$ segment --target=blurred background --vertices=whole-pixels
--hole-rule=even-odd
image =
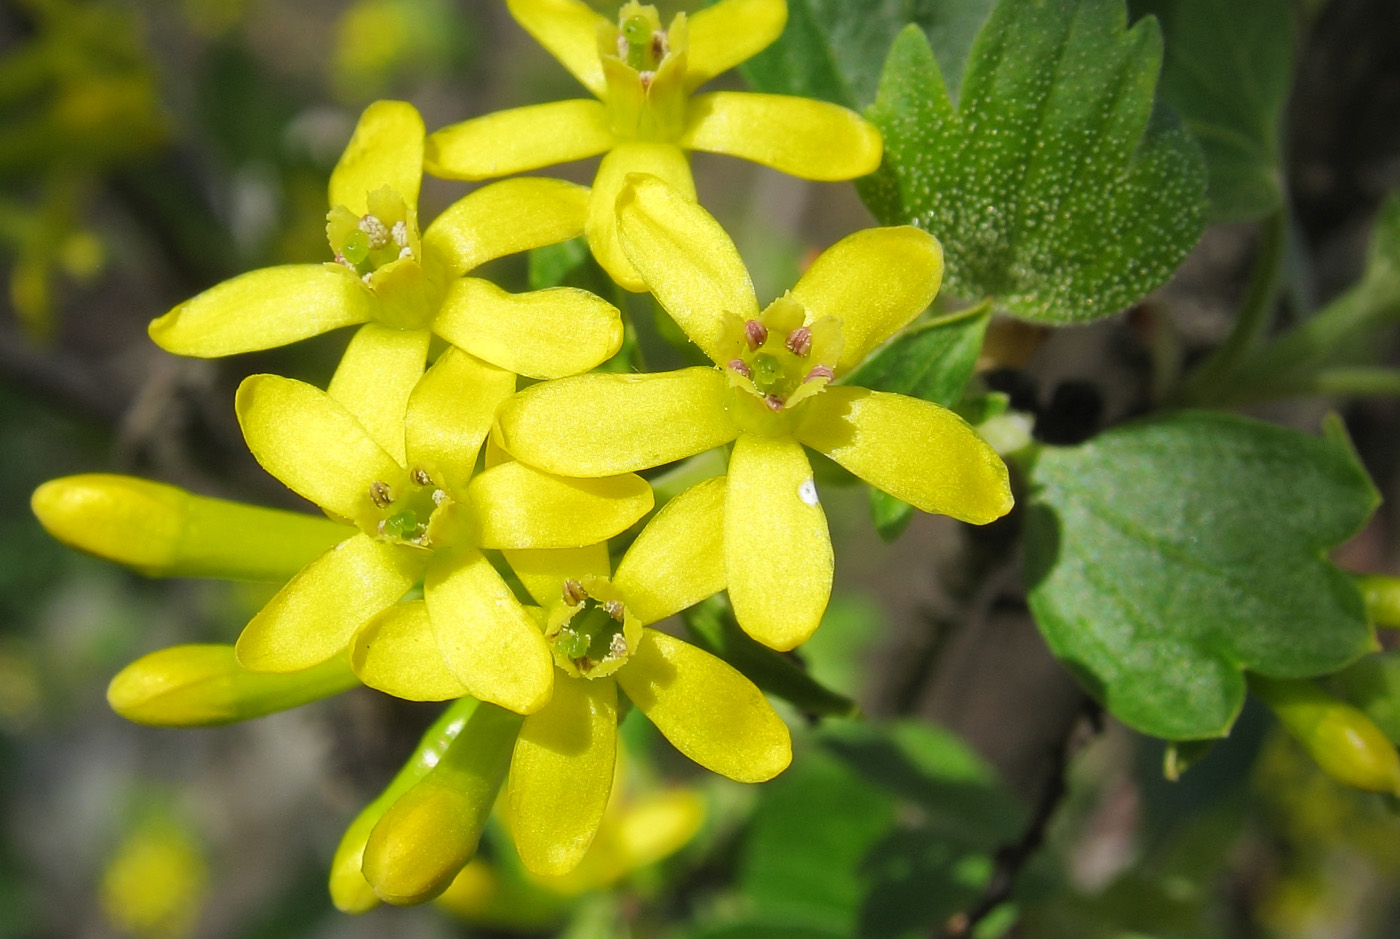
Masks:
[[[993,897],[999,873],[1020,871],[1015,902],[981,922],[978,935],[1377,938],[1400,934],[1400,820],[1391,804],[1335,785],[1261,715],[1248,710],[1231,739],[1175,784],[1162,778],[1163,748],[1103,719],[1042,645],[1018,591],[1015,518],[980,531],[922,516],[892,545],[875,536],[861,487],[823,490],[838,550],[837,590],[827,622],[800,656],[820,681],[857,699],[872,722],[810,721],[789,708],[798,748],[793,769],[771,785],[751,789],[697,772],[640,721],[625,725],[631,790],[692,790],[704,808],[661,866],[624,865],[591,889],[545,900],[527,892],[495,912],[429,907],[344,916],[326,894],[326,868],[346,823],[380,791],[436,712],[362,689],[291,712],[224,729],[164,730],[128,725],[105,707],[105,683],[131,659],[173,643],[230,641],[269,594],[265,587],[146,579],[66,550],[44,534],[26,507],[40,481],[75,472],[121,472],[261,504],[308,508],[258,468],[242,444],[231,405],[242,376],[268,370],[323,384],[349,337],[345,331],[272,352],[217,361],[179,360],[149,342],[145,323],[197,292],[252,267],[325,260],[326,179],[365,104],[385,96],[413,101],[431,130],[490,110],[583,95],[575,81],[493,2],[448,0],[0,0],[0,717],[0,937],[493,937],[515,927],[575,937],[873,937],[958,934],[957,914]],[[1309,305],[1333,295],[1358,275],[1375,206],[1400,180],[1400,7],[1390,0],[1301,3],[1297,83],[1287,119],[1299,289]],[[1018,406],[1087,433],[1143,410],[1154,394],[1153,355],[1165,334],[1187,360],[1220,340],[1249,273],[1254,227],[1213,227],[1175,281],[1126,317],[1049,336],[1003,323],[992,332],[984,380],[1016,393]],[[850,185],[811,184],[703,153],[694,159],[701,200],[733,234],[765,302],[794,281],[807,257],[871,220]],[[1400,481],[1400,410],[1388,399],[1346,407],[1348,426],[1387,503],[1339,560],[1351,569],[1400,573],[1395,492]],[[653,367],[674,362],[644,297],[629,305]],[[1274,405],[1262,416],[1312,431],[1331,401]],[[470,187],[426,179],[420,216],[426,221]],[[516,257],[485,271],[509,290],[525,287],[527,262]],[[494,896],[510,898],[509,850],[498,836],[486,846],[504,879]],[[581,163],[556,172],[587,183],[594,166]],[[699,4],[660,3],[664,14]]]

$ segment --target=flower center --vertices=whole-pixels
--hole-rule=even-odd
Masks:
[[[669,42],[665,32],[660,29],[659,16],[653,7],[647,7],[625,18],[620,16],[618,42],[618,57],[640,73],[654,73],[669,50]]]
[[[686,93],[684,80],[687,58],[688,36],[685,13],[677,14],[669,29],[662,28],[659,14],[655,7],[630,0],[619,12],[617,25],[601,24],[598,37],[598,49],[608,89],[606,97],[612,131],[625,140],[674,141],[684,130]]]
[[[430,533],[431,524],[441,508],[452,503],[446,493],[435,485],[429,475],[423,469],[416,469],[394,484],[379,480],[372,482],[368,489],[368,506],[359,521],[360,528],[377,540],[389,543],[425,548],[437,547]]]
[[[727,329],[732,356],[724,365],[733,385],[758,396],[771,411],[780,412],[821,391],[834,377],[834,368],[841,349],[840,323],[831,317],[824,317],[810,324],[805,324],[806,310],[788,295],[776,301],[757,319],[740,320],[732,315]]]
[[[557,665],[573,676],[593,679],[611,674],[624,665],[640,638],[641,626],[628,614],[622,599],[605,579],[590,577],[583,580],[566,580],[563,586],[561,606],[552,611],[546,633]]]
[[[402,197],[390,188],[382,187],[368,195],[366,214],[360,215],[342,205],[334,206],[327,216],[327,236],[336,262],[348,268],[373,287],[372,274],[395,261],[414,258],[417,236],[416,223]]]

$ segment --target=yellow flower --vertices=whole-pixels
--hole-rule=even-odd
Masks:
[[[547,702],[553,681],[548,648],[531,618],[516,600],[481,549],[561,548],[605,539],[624,530],[653,507],[650,487],[637,476],[567,481],[512,461],[472,476],[478,451],[498,402],[513,389],[514,376],[450,348],[415,387],[399,424],[405,461],[389,455],[346,408],[313,386],[271,375],[252,376],[240,386],[235,405],[250,451],[269,472],[355,532],[300,571],[247,626],[237,642],[239,661],[258,671],[299,671],[340,653],[361,624],[394,605],[421,581],[427,618],[449,668],[468,694],[526,714]]]
[[[736,616],[749,635],[776,649],[791,649],[811,636],[829,600],[833,567],[831,541],[803,445],[822,453],[872,485],[926,511],[981,525],[1004,515],[1012,506],[1006,466],[958,415],[931,402],[832,383],[923,310],[933,298],[941,281],[942,255],[937,239],[913,227],[870,229],[847,237],[820,255],[790,292],[760,311],[748,274],[729,238],[709,214],[657,177],[633,176],[618,198],[619,231],[631,259],[661,304],[716,365],[648,375],[586,375],[538,384],[505,401],[496,418],[497,441],[516,458],[551,472],[580,477],[603,476],[659,465],[732,442],[724,518],[725,577]]]
[[[614,24],[578,0],[507,0],[511,14],[599,100],[571,100],[504,111],[450,126],[429,136],[425,155],[428,171],[436,176],[470,180],[490,178],[604,154],[588,203],[585,231],[596,259],[620,285],[637,292],[647,288],[618,243],[613,206],[629,172],[647,172],[665,179],[692,199],[696,194],[685,151],[698,150],[740,156],[807,179],[845,180],[873,172],[881,162],[882,144],[878,131],[853,112],[829,103],[794,97],[735,92],[693,93],[701,84],[761,51],[780,35],[787,17],[785,0],[723,0],[688,17],[679,13],[665,31],[654,7],[628,2]]]
[[[742,782],[763,782],[784,770],[792,758],[789,731],[759,690],[729,664],[649,625],[725,588],[721,551],[725,480],[717,478],[700,483],[667,504],[638,537],[611,576],[606,545],[555,551],[504,551],[525,589],[541,604],[542,637],[552,654],[556,674],[553,695],[544,707],[522,719],[483,704],[471,719],[486,722],[480,733],[464,730],[435,768],[411,787],[375,824],[363,850],[363,873],[381,899],[401,903],[420,902],[442,892],[471,856],[508,763],[507,821],[525,868],[540,875],[564,875],[579,863],[599,830],[612,786],[617,749],[618,689],[684,754],[711,770]],[[405,698],[450,693],[453,679],[444,650],[434,653],[435,633],[415,603],[406,603],[362,629],[352,648],[351,664],[366,684]],[[450,828],[454,833],[451,846],[428,834]]]
[[[137,823],[127,835],[103,872],[101,891],[102,907],[110,923],[123,934],[142,939],[180,939],[193,933],[208,891],[208,863],[195,833],[179,822],[162,818],[152,818]]]
[[[369,386],[377,399],[392,395],[402,404],[422,371],[433,333],[495,367],[536,378],[551,378],[588,370],[618,351],[623,330],[617,309],[589,292],[573,288],[556,288],[513,295],[466,273],[490,259],[576,237],[581,232],[587,189],[563,181],[531,178],[510,180],[477,190],[448,208],[420,236],[417,213],[425,131],[419,113],[408,103],[380,100],[365,111],[330,180],[327,232],[334,262],[265,268],[230,279],[191,299],[149,324],[152,340],[170,352],[207,358],[274,347],[349,325],[362,324],[330,386],[331,395],[362,417],[360,402]]]

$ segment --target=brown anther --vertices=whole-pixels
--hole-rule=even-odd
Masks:
[[[387,484],[381,481],[374,481],[371,485],[369,490],[370,498],[375,505],[380,508],[387,508],[393,501],[392,494]]]
[[[583,656],[574,660],[576,667],[582,672],[587,672],[591,670],[596,663],[588,656]]]
[[[412,480],[418,485],[427,487],[432,484],[431,478],[427,472],[420,468],[415,468],[411,474]]]
[[[735,358],[728,363],[727,367],[744,377],[744,378],[752,379],[752,372],[748,365],[741,359]]]
[[[782,396],[775,394],[769,394],[764,397],[764,403],[772,410],[776,412],[782,411],[785,404],[785,400]]]
[[[785,343],[786,347],[794,354],[803,359],[809,354],[812,343],[812,337],[810,327],[802,326],[789,333]]]
[[[754,351],[761,347],[767,340],[768,330],[763,324],[755,320],[750,319],[745,322],[744,327],[745,337],[749,350]]]
[[[668,51],[668,44],[665,32],[654,31],[652,35],[651,50],[653,59],[659,63]]]
[[[563,585],[563,598],[566,603],[572,606],[576,606],[584,601],[588,596],[587,592],[579,582],[575,580],[566,580]]]
[[[625,636],[621,632],[614,634],[610,642],[608,658],[620,658],[626,656],[629,650]]]
[[[823,365],[819,365],[814,367],[809,371],[804,379],[804,383],[816,379],[823,378],[829,381],[834,378],[834,372],[829,366]]]
[[[603,605],[603,609],[611,618],[620,623],[624,621],[624,606],[621,601],[615,600],[608,600]]]

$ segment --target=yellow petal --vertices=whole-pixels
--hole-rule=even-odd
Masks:
[[[594,680],[558,676],[550,704],[524,720],[511,762],[508,796],[508,824],[524,867],[536,874],[560,875],[574,868],[587,851],[601,824],[613,782],[617,735],[617,700],[615,683],[609,678]]]
[[[841,240],[820,255],[792,289],[791,295],[808,309],[813,320],[827,315],[840,319],[842,348],[837,371],[846,370],[862,361],[870,351],[918,316],[933,300],[939,289],[943,271],[943,251],[937,239],[917,228],[904,226],[861,230]]]
[[[567,579],[578,579],[590,575],[605,579],[609,577],[611,568],[607,543],[601,543],[575,548],[532,550],[503,550],[506,560],[531,596],[542,606],[550,606],[561,599],[563,582]]]
[[[404,432],[404,417],[410,395],[423,373],[431,335],[427,330],[401,330],[369,323],[358,330],[346,350],[326,392],[355,417],[374,441],[399,463],[405,463]]]
[[[424,469],[433,480],[450,492],[464,492],[473,471],[479,449],[489,431],[499,404],[515,391],[515,374],[480,361],[460,350],[448,348],[422,378],[410,397],[405,420],[406,448],[410,467]]]
[[[758,689],[732,666],[697,648],[657,630],[647,629],[639,646],[616,677],[626,695],[679,751],[706,768],[740,782],[765,782],[784,770],[791,761],[790,732]]]
[[[810,465],[801,445],[793,438],[764,438],[744,433],[737,439],[730,459],[725,512],[725,559],[730,599],[739,624],[752,638],[783,652],[807,640],[820,623],[830,597],[834,561],[826,519],[817,496]]]
[[[512,461],[493,467],[473,479],[468,488],[468,500],[479,527],[479,545],[488,548],[563,548],[594,544],[620,533],[649,512],[654,504],[651,488],[643,478],[630,474],[598,478],[568,478],[546,473],[520,462]]]
[[[453,673],[473,696],[523,714],[538,711],[548,701],[553,688],[554,670],[552,656],[537,622],[529,615],[485,557],[475,550],[462,548],[449,553],[439,551],[427,573],[423,589],[437,645]]]
[[[599,55],[597,34],[599,25],[608,26],[613,25],[581,0],[508,0],[508,9],[517,22],[556,58],[592,93],[602,96],[606,88]]]
[[[240,664],[255,671],[294,672],[323,662],[344,650],[360,625],[401,598],[421,576],[423,564],[420,554],[404,547],[377,542],[360,532],[325,553],[290,580],[243,630],[236,647]]]
[[[632,177],[617,199],[617,221],[623,247],[639,273],[664,308],[699,348],[718,364],[725,365],[723,327],[725,314],[732,314],[743,320],[757,317],[760,311],[750,277],[732,241],[715,219],[689,196],[656,177]]]
[[[128,665],[112,679],[106,695],[113,710],[130,721],[155,726],[184,727],[223,724],[257,717],[296,707],[343,691],[360,684],[343,655],[307,670],[282,675],[251,672],[238,665],[233,645],[178,645],[149,654]]]
[[[721,153],[747,159],[802,178],[823,181],[847,180],[872,173],[881,164],[882,140],[878,130],[854,112],[837,105],[800,97],[742,92],[715,92],[692,97],[687,112],[687,123],[678,144],[685,149]]]
[[[901,395],[837,386],[812,398],[805,406],[797,432],[798,438],[872,485],[927,512],[942,514],[973,524],[985,524],[1006,514],[1013,505],[1006,466],[993,449],[957,414],[936,404]]]
[[[453,283],[435,321],[435,331],[453,344],[490,363],[518,374],[540,379],[556,378],[586,372],[612,356],[622,346],[623,328],[618,308],[585,290],[565,286],[513,295],[480,278],[461,278]]]
[[[724,0],[693,13],[688,20],[689,40],[687,69],[685,79],[688,92],[706,81],[752,57],[775,41],[782,32],[787,20],[786,0]]]
[[[728,442],[738,433],[724,408],[729,383],[716,368],[698,367],[645,375],[596,373],[533,385],[503,403],[497,417],[498,443],[520,460],[561,475],[585,477],[607,476],[662,465]]]
[[[55,479],[37,488],[30,503],[35,514],[51,535],[68,546],[123,564],[149,576],[203,577],[276,582],[283,582],[330,547],[352,534],[346,526],[318,516],[262,508],[194,495],[175,487],[126,476],[90,474]]]
[[[519,178],[505,180],[479,188],[450,206],[431,223],[423,236],[424,250],[453,276],[460,276],[491,259],[569,240],[582,234],[589,189],[563,180],[540,178]]]
[[[374,317],[376,298],[352,272],[338,265],[306,264],[264,268],[227,280],[181,304],[148,325],[151,339],[164,350],[177,354],[209,358],[277,347],[348,325],[367,322]]]
[[[404,474],[402,467],[370,437],[363,427],[346,409],[317,388],[305,383],[273,375],[253,375],[243,381],[236,396],[235,408],[249,449],[266,470],[296,492],[331,513],[347,519],[355,519],[369,497],[369,488],[374,481],[392,483]]]
[[[369,835],[363,854],[363,874],[380,898],[390,903],[404,905],[425,902],[443,891],[475,852],[481,834],[509,766],[510,756],[521,720],[518,715],[484,704],[478,706],[454,741],[447,748],[439,763],[406,791],[380,819]]]
[[[440,762],[443,755],[465,726],[479,704],[474,699],[466,698],[450,704],[424,734],[414,752],[380,795],[360,812],[347,828],[332,860],[329,882],[330,893],[337,908],[348,913],[366,912],[381,903],[361,871],[365,847],[373,828],[398,799]]]
[[[441,178],[473,180],[508,175],[598,155],[613,146],[614,138],[609,127],[606,107],[598,101],[579,99],[523,107],[494,113],[446,127],[428,136],[425,154],[426,166],[430,173]]]
[[[681,148],[669,143],[627,142],[618,144],[600,163],[588,204],[585,231],[591,250],[599,263],[619,285],[632,292],[644,292],[657,286],[647,282],[629,260],[619,240],[617,224],[617,209],[619,198],[631,174],[638,173],[654,176],[668,184],[684,199],[695,200],[696,192],[688,160]],[[712,246],[707,242],[701,246],[707,249]]]
[[[648,625],[688,607],[725,588],[724,533],[725,478],[720,477],[702,481],[668,502],[637,537],[619,564],[613,583],[626,599],[627,607],[643,625]]]
[[[444,701],[468,696],[469,692],[450,671],[437,645],[425,603],[421,601],[396,603],[364,623],[357,631],[351,643],[350,661],[355,673],[364,684],[390,695],[408,700],[423,701]]]
[[[359,217],[369,213],[368,194],[387,186],[402,198],[410,213],[416,209],[422,175],[425,128],[421,116],[411,104],[397,101],[379,101],[372,104],[362,113],[351,139],[331,175],[329,186],[330,206],[343,205]]]

